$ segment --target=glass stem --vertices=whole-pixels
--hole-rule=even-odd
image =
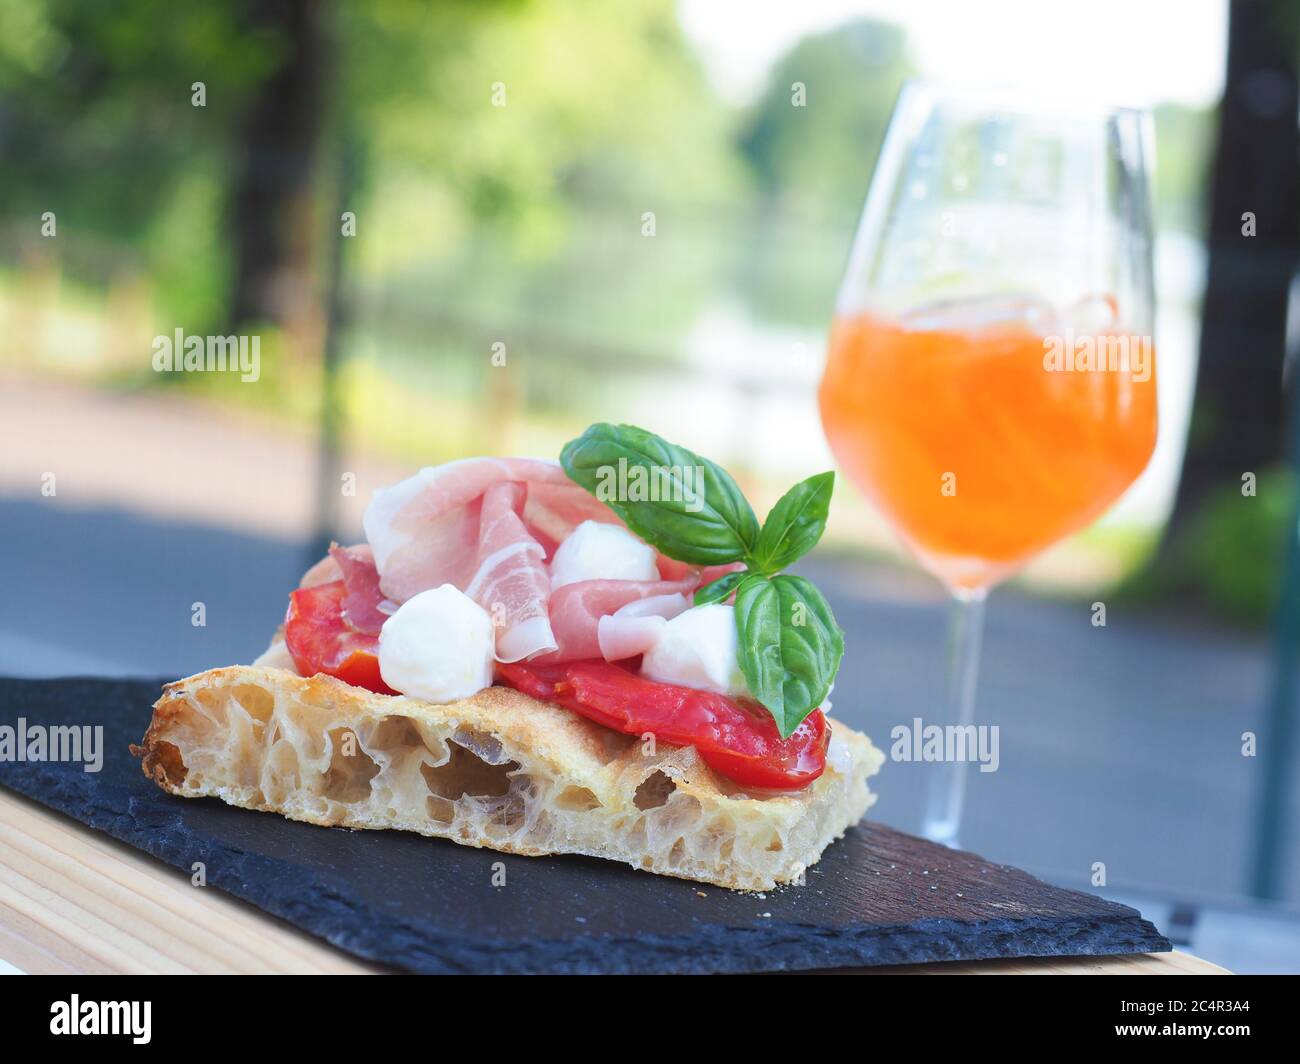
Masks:
[[[945,719],[925,723],[964,728],[974,724],[974,709],[984,616],[986,589],[956,591],[951,608],[946,671]],[[941,760],[928,766],[929,782],[922,833],[927,838],[953,848],[959,845],[958,835],[962,817],[968,767],[968,760]]]

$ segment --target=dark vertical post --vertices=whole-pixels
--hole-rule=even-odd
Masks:
[[[1287,18],[1286,4],[1265,0],[1233,0],[1230,6],[1227,64],[1212,177],[1207,245],[1208,261],[1191,429],[1175,504],[1166,532],[1166,545],[1176,540],[1209,492],[1284,459],[1286,449],[1285,408],[1281,379],[1288,295],[1300,240],[1300,132],[1297,128],[1299,44]],[[1255,236],[1243,235],[1244,213],[1255,216]]]
[[[231,204],[234,245],[234,275],[230,317],[235,324],[268,321],[282,324],[294,318],[301,293],[308,290],[312,242],[302,232],[304,220],[308,218],[324,116],[326,73],[330,61],[323,6],[315,0],[265,0],[244,7],[248,31],[270,35],[283,50],[279,64],[257,89],[242,126],[240,154]]]
[[[1281,868],[1290,794],[1290,766],[1295,753],[1296,652],[1300,644],[1300,488],[1292,508],[1275,633],[1273,671],[1267,715],[1261,735],[1257,737],[1262,776],[1256,798],[1254,854],[1250,893],[1259,898],[1273,899],[1281,897]],[[1290,449],[1291,464],[1300,484],[1300,426],[1292,421]],[[1293,372],[1290,387],[1293,411],[1297,388]]]
[[[1259,472],[1277,454],[1300,472],[1300,426],[1287,426],[1287,410],[1295,411],[1296,387],[1283,385],[1287,311],[1300,242],[1300,130],[1298,126],[1300,41],[1294,15],[1285,3],[1233,0],[1230,9],[1227,67],[1213,180],[1209,238],[1209,263],[1191,440],[1171,526],[1178,526],[1215,483],[1238,482],[1245,471]],[[1251,892],[1259,898],[1278,898],[1293,757],[1297,651],[1300,645],[1300,505],[1298,498],[1292,511],[1274,633],[1273,672],[1266,718],[1257,738],[1260,776],[1255,805]],[[1255,215],[1255,236],[1242,235],[1244,212]]]
[[[341,491],[339,462],[343,421],[338,379],[341,360],[341,343],[349,318],[348,298],[344,291],[344,247],[348,239],[342,232],[342,213],[355,209],[354,193],[357,186],[358,156],[355,139],[346,131],[340,138],[339,161],[326,282],[326,308],[322,358],[322,382],[315,527],[310,547],[312,561],[323,557],[338,529],[338,507]]]

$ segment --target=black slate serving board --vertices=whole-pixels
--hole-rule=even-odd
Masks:
[[[219,888],[363,958],[417,972],[518,972],[651,973],[751,972],[1031,956],[1095,955],[1167,951],[1172,947],[1135,909],[1043,883],[1026,873],[869,823],[852,830],[807,872],[807,883],[759,895],[652,875],[610,862],[577,857],[523,858],[403,833],[330,830],[227,806],[216,800],[175,799],[147,781],[126,748],[144,733],[162,681],[0,679],[0,723],[103,725],[103,771],[87,774],[81,764],[0,761],[0,784],[186,871],[203,861],[209,886]]]

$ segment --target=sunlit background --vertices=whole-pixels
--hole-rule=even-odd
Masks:
[[[422,466],[482,452],[549,455],[592,420],[632,420],[729,466],[762,512],[793,480],[832,466],[813,403],[835,291],[892,101],[905,77],[1150,107],[1155,115],[1160,442],[1149,470],[1105,520],[1043,556],[991,603],[977,719],[1002,727],[1001,770],[972,780],[967,846],[1051,878],[1132,901],[1181,944],[1237,970],[1300,969],[1300,856],[1290,680],[1297,633],[1279,602],[1295,519],[1281,375],[1300,214],[1296,154],[1297,21],[1284,2],[1188,2],[829,0],[757,5],[736,0],[169,3],[0,0],[0,516],[7,576],[0,616],[0,671],[13,674],[179,674],[254,657],[263,647],[300,572],[330,538],[355,539],[369,492]],[[881,520],[843,484],[816,572],[850,640],[835,711],[886,746],[890,729],[939,703],[944,595],[900,550]],[[261,378],[155,372],[155,336],[259,335]],[[919,826],[924,765],[886,764],[874,816],[906,830]],[[1257,215],[1258,236],[1240,237],[1243,211]],[[206,603],[207,626],[191,626],[193,602]],[[1109,608],[1105,629],[1090,622],[1097,601]]]

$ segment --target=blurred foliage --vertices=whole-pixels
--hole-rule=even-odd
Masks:
[[[863,18],[800,40],[774,67],[759,99],[738,114],[718,101],[678,24],[673,0],[445,0],[436,4],[375,0],[329,5],[334,58],[329,87],[321,203],[312,224],[325,236],[333,229],[332,162],[345,149],[362,160],[348,268],[364,284],[385,285],[391,305],[419,307],[472,334],[475,322],[546,323],[554,331],[644,354],[667,354],[702,308],[730,288],[758,320],[819,329],[826,320],[859,208],[897,89],[912,68],[901,29]],[[32,219],[57,206],[63,271],[101,285],[125,268],[149,278],[160,319],[196,328],[219,320],[230,286],[229,194],[245,111],[258,86],[288,53],[288,46],[254,18],[255,0],[86,4],[75,0],[30,0],[0,5],[0,147],[6,170],[5,216],[43,253]],[[1163,216],[1195,224],[1208,123],[1202,113],[1166,106],[1157,113],[1160,158],[1157,192]],[[645,213],[654,212],[658,241],[640,235]],[[207,106],[191,106],[190,85],[206,84]]]
[[[736,284],[751,315],[761,321],[820,329],[828,318],[859,212],[892,107],[901,84],[913,71],[906,55],[904,31],[886,23],[860,18],[830,30],[803,38],[774,66],[764,92],[746,114],[737,145],[753,173],[760,197],[740,237],[743,253],[735,257]]]
[[[731,146],[730,116],[709,91],[702,69],[684,40],[671,0],[633,0],[613,6],[592,0],[411,3],[406,0],[378,0],[332,6],[336,66],[325,120],[330,151],[346,138],[360,145],[363,168],[355,266],[372,276],[468,255],[489,226],[496,256],[539,263],[572,253],[571,224],[595,203],[622,212],[627,232],[639,234],[643,212],[655,211],[659,225],[687,228],[698,206],[743,194],[746,175]],[[285,42],[252,29],[251,2],[137,0],[125,5],[92,5],[69,0],[0,4],[0,148],[6,168],[6,215],[34,232],[41,211],[56,208],[61,233],[84,253],[64,256],[63,269],[90,280],[106,281],[100,259],[120,269],[125,251],[157,284],[160,310],[168,320],[215,321],[228,284],[228,187],[244,112],[253,91],[285,52]],[[206,82],[207,106],[191,106],[190,85]],[[83,254],[102,242],[110,255]],[[492,106],[499,81],[505,106]],[[678,295],[700,290],[688,282]]]
[[[171,3],[167,0],[136,0],[130,5],[91,5],[72,0],[27,0],[0,5],[0,145],[5,157],[7,214],[58,207],[74,229],[135,243],[167,203],[176,187],[195,167],[223,161],[235,146],[235,130],[250,91],[273,65],[277,42],[242,32],[234,5]],[[206,108],[192,107],[190,85],[204,80],[210,89]]]
[[[725,251],[711,206],[747,198],[747,174],[732,147],[731,116],[713,94],[681,31],[670,0],[643,0],[617,5],[573,0],[567,3],[515,3],[439,9],[432,26],[426,12],[404,2],[340,10],[351,133],[365,138],[367,155],[384,163],[371,169],[358,231],[360,276],[385,283],[384,311],[367,319],[381,335],[432,320],[476,349],[529,332],[536,351],[574,342],[654,355],[673,350],[673,341],[717,289]],[[646,215],[653,213],[654,238],[643,235]],[[418,346],[390,336],[394,349]]]
[[[906,54],[904,31],[889,24],[863,18],[801,40],[774,66],[767,88],[751,113],[740,143],[771,206],[783,207],[805,217],[819,217],[841,222],[854,219],[863,199],[874,162],[896,95],[904,79],[913,72]],[[803,103],[794,102],[798,84],[807,90]]]
[[[1213,112],[1172,104],[1161,104],[1153,109],[1156,147],[1153,191],[1158,225],[1163,228],[1174,228],[1200,236],[1205,229],[1208,166],[1215,132]]]
[[[1243,626],[1265,627],[1277,611],[1281,570],[1294,516],[1297,486],[1294,474],[1284,466],[1258,474],[1254,495],[1243,495],[1241,485],[1226,484],[1214,492],[1190,519],[1186,533],[1171,548],[1164,565],[1141,570],[1119,589],[1118,598],[1139,603],[1156,603],[1177,600],[1198,605],[1205,614],[1217,620]]]
[[[671,0],[641,0],[615,5],[593,1],[454,3],[429,8],[395,0],[338,8],[347,125],[366,142],[367,154],[385,164],[370,175],[371,241],[363,250],[362,263],[387,269],[457,251],[488,221],[514,254],[543,259],[566,240],[566,225],[581,211],[616,204],[628,211],[627,226],[636,232],[643,211],[664,215],[694,203],[722,201],[736,192],[743,175],[730,148],[727,112],[709,91],[702,68],[682,36]]]
[[[103,282],[123,267],[146,273],[156,284],[160,301],[187,320],[209,320],[218,312],[228,269],[228,250],[219,238],[219,221],[230,158],[238,143],[238,125],[252,90],[275,64],[278,41],[242,30],[238,5],[203,2],[177,4],[164,0],[137,0],[125,5],[89,4],[75,0],[27,0],[0,5],[0,155],[4,159],[6,216],[26,220],[25,232],[34,237],[42,212],[54,211],[60,234],[72,237],[62,266],[85,279]],[[208,87],[207,107],[191,104],[191,85],[198,80]]]

